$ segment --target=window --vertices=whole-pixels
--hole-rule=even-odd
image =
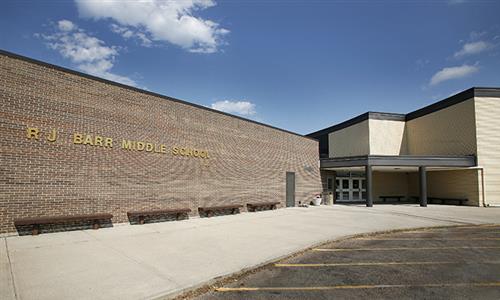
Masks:
[[[333,190],[333,178],[327,178],[327,190]]]
[[[349,180],[345,179],[343,180],[342,181],[342,188],[345,189],[349,189]]]
[[[359,180],[355,180],[357,179],[353,180],[353,189],[359,189]]]

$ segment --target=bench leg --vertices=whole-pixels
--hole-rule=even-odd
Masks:
[[[99,221],[95,221],[93,224],[93,229],[96,230],[100,228],[100,224]]]
[[[179,220],[180,214],[181,213],[176,213],[176,220]]]
[[[34,226],[33,224],[32,231],[32,235],[38,235],[40,231],[40,226],[39,224],[35,224]]]

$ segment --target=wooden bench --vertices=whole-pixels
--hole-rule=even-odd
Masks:
[[[445,202],[456,202],[460,205],[464,205],[462,204],[468,201],[468,199],[464,198],[453,198],[435,197],[428,197],[428,202],[431,203],[435,201],[439,201],[442,203],[440,204],[445,204]]]
[[[273,210],[276,209],[278,204],[280,204],[280,202],[257,202],[255,203],[247,203],[247,207],[249,211],[253,211],[254,212],[259,207],[269,207]]]
[[[145,211],[131,211],[127,212],[128,217],[130,218],[137,217],[139,220],[139,224],[144,224],[144,220],[146,216],[155,216],[162,215],[175,214],[176,216],[176,220],[179,220],[179,217],[183,214],[191,212],[191,209],[187,208],[184,208],[180,209],[164,209]]]
[[[387,196],[388,195],[384,196],[378,196],[384,201],[382,202],[386,202],[387,199],[396,199],[399,203],[403,198],[404,200],[405,196],[397,195],[391,195]]]
[[[209,217],[211,217],[215,211],[224,210],[231,210],[231,213],[234,214],[239,210],[239,208],[243,207],[243,205],[227,205],[225,206],[221,206],[203,207],[199,207],[198,209],[201,216],[201,214],[205,214]]]
[[[58,216],[51,216],[30,218],[16,219],[14,221],[14,226],[23,226],[32,225],[32,235],[38,235],[40,231],[40,225],[45,224],[65,223],[70,222],[86,221],[93,220],[93,229],[100,229],[100,220],[110,219],[114,216],[111,214],[86,214],[84,215]]]

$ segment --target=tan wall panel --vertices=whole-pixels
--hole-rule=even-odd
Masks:
[[[419,195],[419,176],[418,172],[410,172],[412,173],[408,173],[407,177],[408,179],[408,197],[420,196]]]
[[[380,200],[379,196],[394,195],[408,196],[408,176],[406,173],[398,172],[379,172],[375,171],[373,174],[373,200]]]
[[[333,132],[329,134],[329,157],[341,157],[348,156],[369,155],[369,124],[368,119],[364,121],[338,131]]]
[[[478,158],[478,165],[484,167],[484,184],[485,204],[491,204],[500,205],[500,98],[493,98],[479,97],[475,99],[476,115]]]
[[[482,203],[480,184],[480,170],[472,170],[457,170],[435,171],[427,171],[427,179],[428,197],[461,198],[467,198],[468,200],[467,205],[478,206]],[[408,190],[409,196],[419,196],[419,172],[409,173],[408,180]]]
[[[406,137],[405,130],[406,126],[404,121],[383,120],[371,119],[369,121],[369,129],[370,155],[399,155],[407,153]]]
[[[471,99],[466,101],[412,120],[407,122],[408,154],[413,155],[469,155],[476,154],[476,129],[475,124],[474,101]]]
[[[480,206],[479,174],[479,170],[451,170],[449,171],[434,171],[428,172],[428,197],[464,198],[468,199],[467,205]]]

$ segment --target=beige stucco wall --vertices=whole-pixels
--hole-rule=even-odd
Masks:
[[[408,195],[408,174],[401,172],[385,172],[373,171],[373,197],[374,201],[378,201],[380,196],[394,196],[399,195],[407,197]]]
[[[401,155],[407,153],[407,144],[405,130],[405,122],[403,121],[369,119],[369,148],[371,155]]]
[[[446,108],[409,121],[406,123],[408,146],[408,154],[413,155],[469,155],[476,154],[476,131],[474,107],[474,100],[471,99]]]
[[[480,203],[480,179],[478,170],[451,170],[447,171],[434,171],[428,172],[428,197],[464,198],[468,199],[467,205],[471,205],[478,206]]]
[[[348,156],[369,155],[369,124],[368,119],[364,121],[338,131],[333,132],[329,134],[329,157],[341,157]]]
[[[500,205],[500,116],[500,98],[475,97],[476,113],[477,147],[477,151],[478,165],[484,168],[484,191],[486,204]]]
[[[474,169],[463,169],[461,170],[447,170],[437,171],[435,170],[427,172],[427,179],[428,197],[459,198],[468,198],[466,205],[477,206],[482,205],[482,200],[481,181],[480,170]],[[419,176],[418,172],[409,173],[408,180],[408,196],[419,196]]]

